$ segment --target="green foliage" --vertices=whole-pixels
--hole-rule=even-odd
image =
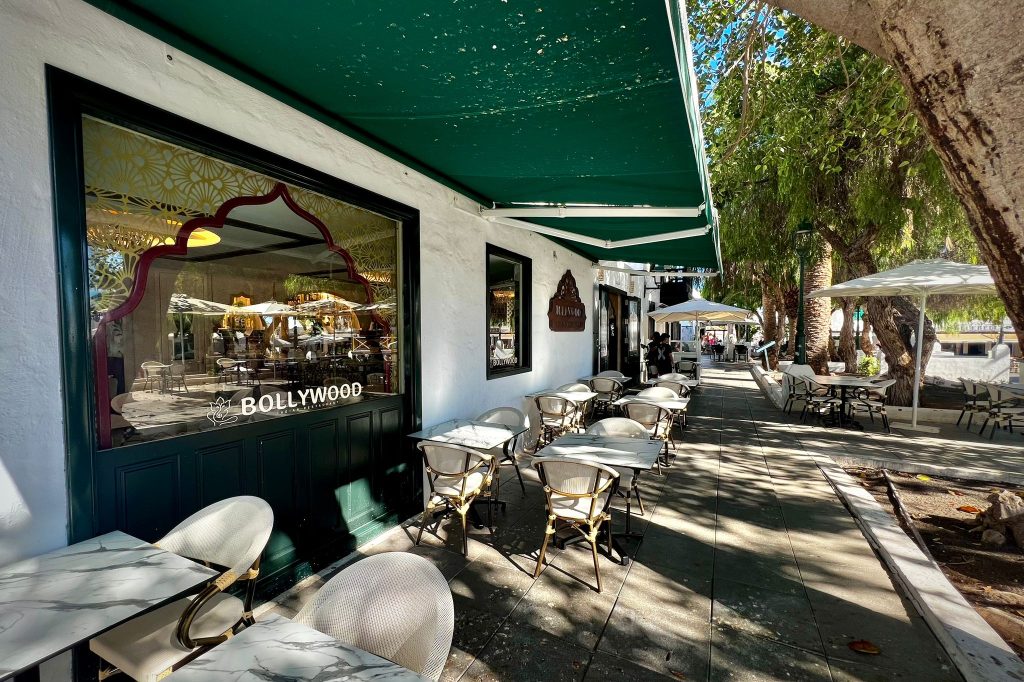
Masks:
[[[857,368],[858,374],[865,376],[876,376],[880,371],[880,363],[878,359],[873,356],[864,356],[859,360]]]
[[[713,183],[720,211],[723,260],[729,263],[725,280],[708,286],[721,295],[752,299],[766,277],[780,284],[793,279],[796,266],[793,237],[797,225],[807,221],[831,240],[864,247],[881,270],[919,258],[946,256],[977,263],[978,253],[964,214],[937,157],[929,145],[896,73],[888,64],[855,45],[758,0],[702,0],[689,7],[696,65],[703,95],[703,117]]]

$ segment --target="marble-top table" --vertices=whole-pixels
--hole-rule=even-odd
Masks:
[[[270,614],[227,641],[218,645],[172,674],[168,679],[173,682],[232,682],[305,681],[330,682],[343,680],[353,682],[419,682],[427,679],[396,664],[276,614]]]
[[[632,382],[634,378],[627,376],[611,376],[589,375],[591,376],[582,377],[577,380],[583,383],[589,383],[590,380],[598,378],[605,379],[610,379],[615,381],[622,385],[626,385]]]
[[[690,398],[675,398],[671,399],[650,397],[635,395],[631,395],[618,399],[612,403],[616,406],[621,406],[628,403],[648,403],[657,405],[667,410],[674,412],[686,412]]]
[[[590,391],[541,391],[533,393],[526,394],[526,398],[532,399],[541,396],[552,396],[578,403],[585,403],[592,400],[597,397],[598,393]]]
[[[677,383],[688,387],[689,388],[695,388],[700,386],[700,381],[693,379],[665,379],[654,377],[656,378],[651,378],[644,381],[644,385],[651,387],[656,385],[661,382],[668,382]]]
[[[409,434],[408,437],[421,440],[453,444],[475,449],[488,450],[505,445],[517,436],[528,430],[526,426],[511,427],[503,424],[473,420],[455,419]]]
[[[191,591],[217,576],[218,572],[121,532],[117,531],[0,568],[0,679],[22,672],[129,619],[167,603]]]

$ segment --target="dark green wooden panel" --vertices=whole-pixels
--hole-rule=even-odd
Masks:
[[[254,493],[271,504],[275,517],[275,528],[268,545],[265,556],[272,565],[286,563],[295,557],[300,533],[295,523],[298,517],[297,510],[295,464],[295,433],[289,429],[261,436],[258,440],[256,450],[256,471],[258,479],[258,488]]]
[[[242,441],[235,441],[224,445],[199,449],[196,453],[196,476],[198,484],[198,508],[204,507],[221,499],[244,494],[243,472],[244,450]]]
[[[340,528],[341,518],[341,511],[336,494],[340,481],[341,460],[340,456],[337,418],[311,425],[307,433],[308,443],[309,472],[311,496],[310,528],[336,531]]]
[[[346,447],[347,462],[340,491],[340,499],[344,525],[351,532],[376,516],[381,506],[379,500],[374,499],[372,487],[372,473],[370,465],[373,458],[374,440],[373,418],[371,413],[367,412],[348,417],[345,421]]]
[[[161,458],[119,468],[116,472],[117,490],[115,498],[118,502],[117,527],[134,536],[151,541],[160,538],[174,526],[179,518],[178,507],[179,487],[178,466],[175,458]]]

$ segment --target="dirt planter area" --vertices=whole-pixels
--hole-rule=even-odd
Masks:
[[[947,578],[1014,650],[1024,659],[1024,550],[1016,544],[1012,532],[1005,533],[1006,543],[998,548],[982,543],[982,530],[972,530],[980,525],[979,513],[990,508],[989,495],[1005,490],[1024,496],[1024,491],[986,482],[968,481],[902,473],[889,471],[888,475],[918,535]],[[914,534],[896,507],[882,470],[846,467],[846,471],[864,486],[916,542]]]

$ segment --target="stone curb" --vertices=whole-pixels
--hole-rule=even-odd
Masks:
[[[898,581],[967,682],[991,682],[995,680],[1024,680],[1024,663],[952,585],[937,566],[924,554],[874,498],[836,464],[819,461],[817,465],[852,513],[869,543],[882,558],[890,572]]]

